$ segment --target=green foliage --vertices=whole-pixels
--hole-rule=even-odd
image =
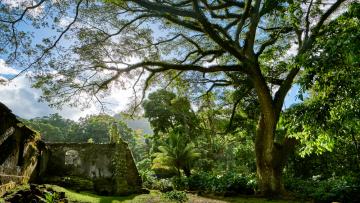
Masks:
[[[128,142],[131,147],[133,146],[135,141],[133,135],[132,131],[124,122],[113,117],[105,114],[95,115],[88,116],[84,118],[80,118],[78,122],[73,121],[62,117],[58,114],[54,114],[40,118],[36,118],[28,120],[23,120],[24,123],[37,131],[41,133],[43,139],[48,142],[87,142],[90,138],[96,143],[109,143],[109,129],[115,125],[117,129],[118,133],[124,141]]]
[[[146,181],[144,182],[143,183],[143,187],[153,190],[158,190],[162,192],[165,192],[172,191],[174,188],[172,180],[168,178],[164,178],[158,179],[154,173],[152,172],[149,173],[145,175],[147,175],[145,179],[144,178],[142,179]]]
[[[118,128],[116,124],[117,123],[113,123],[110,128],[109,131],[109,137],[110,143],[118,143],[121,135],[119,133]]]
[[[59,198],[59,196],[57,192],[52,192],[54,193],[48,192],[47,192],[44,194],[46,203],[56,203]]]
[[[153,185],[153,184],[156,180],[156,176],[154,172],[155,171],[153,171],[149,169],[151,166],[151,160],[149,160],[149,167],[147,168],[140,168],[137,162],[137,167],[139,171],[139,175],[141,176],[143,185],[141,185],[145,188],[151,189]]]
[[[318,180],[315,176],[311,179],[306,180],[295,178],[287,179],[285,182],[286,186],[289,190],[294,192],[299,198],[306,199],[312,199],[316,202],[360,202],[360,183],[358,178],[352,177],[333,177],[328,179]]]
[[[170,191],[163,194],[164,197],[170,200],[175,201],[181,203],[187,202],[189,199],[186,194],[186,193],[182,191],[178,191],[174,190],[172,191]]]
[[[191,168],[193,165],[195,160],[200,157],[201,154],[198,152],[194,144],[187,141],[185,137],[182,135],[174,132],[170,132],[166,143],[158,148],[159,152],[155,153],[154,156],[153,164],[152,168],[156,170],[157,169],[164,169],[170,171],[177,171],[180,177],[180,172],[181,168],[184,172],[189,177]]]
[[[47,183],[54,184],[64,187],[72,189],[78,191],[92,191],[94,188],[94,184],[92,180],[87,179],[74,176],[68,176],[64,177],[47,177],[43,180]]]
[[[74,105],[85,104],[98,95],[103,95],[112,87],[126,86],[127,82],[138,75],[134,88],[144,81],[145,90],[150,84],[162,84],[176,80],[180,96],[162,89],[150,94],[148,100],[144,102],[145,116],[149,118],[157,136],[150,145],[157,150],[153,164],[158,168],[182,170],[188,175],[195,159],[199,157],[193,148],[205,148],[200,152],[206,156],[199,168],[203,169],[208,165],[218,165],[216,172],[232,169],[254,171],[254,156],[247,156],[255,149],[249,142],[255,139],[256,119],[261,115],[264,120],[264,134],[259,133],[257,139],[264,150],[256,153],[264,154],[270,152],[263,161],[270,166],[277,161],[277,149],[286,149],[280,142],[286,135],[300,140],[299,154],[303,156],[313,153],[322,154],[344,146],[344,152],[338,160],[358,156],[355,162],[359,166],[359,99],[359,4],[352,4],[349,11],[326,26],[322,26],[323,22],[328,23],[328,15],[323,16],[322,2],[294,1],[257,1],[249,5],[216,1],[196,1],[132,1],[126,4],[119,0],[99,1],[74,1],[53,6],[53,1],[47,1],[41,6],[46,10],[35,16],[28,16],[28,12],[24,12],[25,18],[11,23],[1,21],[0,43],[4,48],[0,49],[11,62],[17,54],[7,50],[13,48],[24,52],[27,57],[17,66],[26,68],[29,60],[31,67],[38,67],[30,74],[35,81],[34,87],[43,89],[44,99],[55,105],[70,103]],[[104,115],[95,117],[90,116],[68,129],[47,123],[37,125],[50,134],[58,134],[57,140],[84,142],[91,137],[98,143],[108,142],[108,126],[114,120]],[[62,47],[50,38],[42,38],[43,44],[32,44],[17,22],[28,23],[39,29],[50,27],[48,16],[54,21],[53,29],[60,29],[58,18],[67,19],[67,12],[73,17],[75,3],[80,14],[73,20],[86,22],[86,26],[70,26],[60,36],[73,38],[66,47]],[[285,96],[298,72],[297,67],[301,67],[300,83],[304,93],[308,93],[311,99],[290,109],[280,122],[276,137],[272,138]],[[228,175],[195,178],[191,185],[202,179],[201,184],[210,191],[226,191],[225,183],[244,185],[245,180]],[[110,133],[120,135],[134,148],[146,155],[134,157],[138,160],[145,160],[144,165],[148,164],[151,155],[147,145],[139,145],[141,138],[134,141],[131,133]],[[195,97],[213,90],[216,98],[200,102],[198,116],[193,112],[189,99],[183,95],[188,89],[192,89]],[[13,9],[6,4],[1,4],[2,19],[17,19],[20,9]],[[159,23],[164,34],[160,37],[153,35],[149,22]],[[296,41],[301,56],[287,56],[287,52]],[[133,64],[126,61],[136,58],[140,64]],[[230,118],[232,126],[223,122]],[[155,81],[165,75],[165,81]],[[217,87],[231,86],[218,91]],[[235,90],[230,97],[227,90]],[[178,138],[172,138],[174,132]]]
[[[133,147],[131,147],[132,152],[135,160],[137,162],[138,170],[145,169],[149,169],[151,164],[150,155],[150,151],[152,146],[153,140],[152,141],[153,136],[151,135],[146,134],[142,134],[142,132],[138,130],[135,130],[133,134],[134,141]]]
[[[150,191],[150,194],[133,195],[127,196],[100,196],[90,193],[86,192],[82,192],[80,193],[60,187],[55,185],[51,185],[51,186],[55,191],[60,192],[65,192],[66,196],[69,201],[69,202],[94,203],[127,203],[131,203],[136,202],[140,203],[153,202],[168,202],[161,199],[161,195],[159,192],[155,191]]]
[[[187,98],[183,97],[177,97],[174,93],[164,90],[159,90],[148,95],[148,100],[144,101],[143,105],[145,112],[145,117],[149,119],[151,125],[152,125],[155,135],[161,132],[166,133],[172,130],[180,131],[190,138],[196,136],[196,132],[197,128],[198,120],[195,114],[191,108],[190,102]]]
[[[80,118],[78,127],[74,133],[75,134],[79,134],[74,136],[73,140],[79,142],[83,142],[89,138],[93,138],[95,143],[108,143],[110,135],[109,133],[111,128],[116,127],[119,135],[121,136],[123,140],[129,143],[130,146],[134,142],[131,129],[127,127],[127,125],[122,121],[116,119],[109,115],[101,114],[99,115],[94,115],[88,116],[84,118]]]
[[[77,123],[71,120],[62,118],[59,114],[55,113],[57,114],[52,114],[48,116],[45,116],[40,118],[36,118],[28,120],[23,119],[22,122],[29,126],[35,130],[40,132],[42,137],[45,141],[54,142],[63,142],[70,138],[70,134],[77,128]]]
[[[360,76],[360,52],[358,47],[360,46],[360,15],[355,11],[359,10],[359,3],[352,3],[349,10],[333,21],[323,31],[325,34],[318,38],[313,49],[304,56],[304,60],[301,63],[304,69],[303,73],[299,81],[302,89],[302,93],[309,96],[303,103],[293,106],[287,111],[282,119],[283,123],[286,127],[288,135],[296,138],[300,141],[299,154],[305,158],[302,161],[306,163],[304,173],[308,176],[310,171],[314,171],[310,166],[321,168],[319,173],[328,176],[332,173],[336,173],[336,175],[346,175],[350,172],[354,172],[360,169],[359,131],[360,127],[359,99],[360,95],[360,84],[358,79]],[[327,153],[323,156],[310,155],[315,152],[317,154]],[[301,164],[300,159],[295,157],[296,164]]]
[[[173,182],[175,188],[181,190],[200,191],[208,193],[212,193],[225,195],[248,194],[246,195],[254,194],[256,187],[256,182],[254,174],[248,175],[244,175],[234,172],[226,172],[221,175],[212,173],[200,172],[193,175],[189,177],[182,177],[174,178]]]
[[[87,143],[94,143],[94,140],[91,138],[90,137],[87,141]]]
[[[329,130],[324,124],[326,121],[328,113],[325,106],[328,104],[321,102],[315,102],[312,100],[308,100],[303,103],[294,106],[285,113],[284,118],[280,119],[279,126],[283,125],[284,128],[287,129],[287,136],[299,140],[301,145],[299,149],[299,154],[303,157],[312,153],[321,154],[327,151],[332,151],[334,147],[334,140]]]

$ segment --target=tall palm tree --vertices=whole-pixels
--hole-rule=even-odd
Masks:
[[[197,150],[194,144],[190,142],[188,142],[186,138],[177,133],[171,132],[167,141],[164,145],[158,147],[159,152],[155,153],[155,159],[153,160],[153,164],[152,169],[163,169],[171,171],[175,169],[180,177],[181,174],[180,170],[183,170],[186,176],[191,176],[191,168],[195,160],[200,157],[200,153]]]

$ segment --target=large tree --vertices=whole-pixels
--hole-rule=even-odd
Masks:
[[[143,101],[144,115],[147,119],[148,118],[156,136],[160,133],[166,133],[173,130],[180,132],[188,139],[193,138],[199,133],[198,126],[199,122],[194,112],[188,99],[184,97],[177,97],[174,93],[164,90],[159,90],[148,95],[148,100]]]
[[[127,86],[131,82],[134,89],[141,87],[146,90],[150,84],[185,80],[192,83],[201,84],[210,91],[218,87],[231,86],[238,89],[243,85],[250,87],[256,93],[261,112],[259,118],[255,142],[257,173],[260,190],[263,194],[270,195],[280,194],[283,190],[281,174],[287,158],[287,153],[294,143],[293,139],[287,138],[277,141],[275,132],[285,98],[301,68],[296,62],[302,60],[305,53],[309,51],[333,14],[346,0],[327,1],[317,0],[283,0],[279,1],[269,0],[136,0],[132,1],[122,0],[109,0],[104,2],[79,0],[73,1],[52,1],[40,0],[17,7],[5,2],[0,4],[0,43],[4,48],[0,50],[11,61],[26,67],[23,71],[32,69],[31,75],[36,81],[35,86],[44,90],[44,98],[50,100],[55,104],[70,102],[88,104],[89,100],[84,100],[84,95],[90,95],[92,99],[96,100],[114,85]],[[41,44],[31,48],[36,42],[30,42],[23,22],[31,22],[35,29],[47,26],[49,31]],[[134,108],[142,99],[136,95]],[[60,43],[66,36],[69,40],[65,43]],[[21,55],[26,56],[26,60],[21,60]],[[162,75],[165,80],[158,80]]]

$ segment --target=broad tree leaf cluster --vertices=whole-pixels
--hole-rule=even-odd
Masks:
[[[360,153],[359,146],[359,127],[360,122],[359,101],[360,94],[359,90],[360,62],[360,51],[358,47],[360,46],[360,9],[359,4],[353,4],[348,11],[329,24],[329,26],[323,31],[325,34],[317,40],[316,44],[303,63],[304,71],[299,81],[303,91],[308,94],[308,98],[302,103],[292,107],[285,115],[285,122],[291,136],[296,137],[301,143],[300,154],[304,156],[314,152],[321,153],[325,151],[333,151],[339,157],[333,162],[343,162],[338,165],[354,170],[358,170],[360,161],[359,157]]]

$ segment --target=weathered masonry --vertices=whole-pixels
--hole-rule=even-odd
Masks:
[[[6,191],[18,184],[33,182],[52,183],[57,184],[77,190],[90,190],[95,191],[100,194],[123,195],[141,192],[142,181],[139,175],[131,153],[126,142],[120,140],[116,143],[110,144],[76,143],[45,143],[41,141],[39,133],[32,130],[21,123],[11,111],[4,105],[0,102],[0,196]]]
[[[69,186],[77,190],[89,190],[93,188],[97,193],[105,195],[109,194],[118,195],[123,195],[141,192],[142,181],[139,175],[130,150],[125,142],[120,141],[116,144],[103,144],[81,143],[57,143],[47,144],[48,150],[48,158],[43,156],[44,162],[47,162],[47,166],[43,176],[44,177],[44,182],[53,182],[65,186]]]
[[[35,181],[38,177],[37,169],[39,164],[39,158],[43,152],[45,145],[40,139],[40,135],[22,124],[11,111],[4,105],[0,102],[0,195],[17,184],[27,183],[29,181]]]

